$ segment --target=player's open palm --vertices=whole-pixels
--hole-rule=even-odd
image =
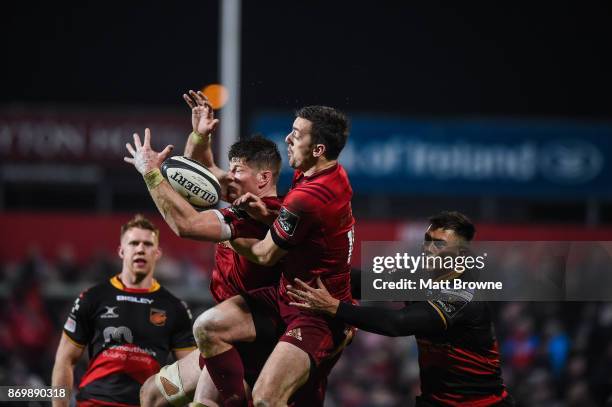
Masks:
[[[207,135],[212,133],[216,128],[220,120],[214,118],[214,112],[212,107],[205,95],[201,92],[197,92],[190,90],[187,94],[183,94],[183,98],[192,111],[192,127],[193,131],[201,135]]]
[[[126,143],[126,147],[131,157],[124,157],[124,161],[134,165],[138,172],[144,175],[154,169],[159,168],[165,159],[168,158],[174,147],[171,145],[166,146],[163,151],[159,152],[154,151],[151,146],[151,134],[150,129],[146,128],[145,131],[144,141],[142,144],[140,137],[136,132],[133,136],[134,140],[134,147],[130,143]]]

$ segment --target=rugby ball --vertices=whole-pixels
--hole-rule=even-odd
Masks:
[[[202,210],[216,205],[219,201],[221,194],[221,188],[218,180],[210,171],[197,161],[181,156],[175,156],[167,159],[162,163],[161,170],[162,174],[169,183],[173,189],[186,199],[192,206],[198,210]]]

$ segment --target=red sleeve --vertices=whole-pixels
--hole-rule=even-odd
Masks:
[[[267,225],[262,224],[250,218],[248,214],[242,210],[232,207],[228,207],[219,210],[223,216],[226,223],[230,226],[232,233],[231,239],[241,238],[239,237],[248,238],[254,238],[263,239],[268,229]]]
[[[316,204],[306,192],[297,190],[293,190],[286,197],[280,210],[279,215],[273,224],[270,230],[272,238],[276,245],[286,250],[289,250],[296,245],[303,241],[317,221],[317,212]]]

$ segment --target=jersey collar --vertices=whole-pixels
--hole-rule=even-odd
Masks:
[[[313,174],[309,176],[305,176],[303,172],[300,171],[297,175],[296,180],[295,178],[295,183],[299,182],[303,180],[307,182],[312,180],[320,176],[331,173],[337,169],[339,164],[336,162],[335,164],[330,167],[324,169]]]
[[[118,275],[111,278],[110,281],[111,285],[118,289],[122,291],[133,293],[149,293],[157,291],[161,288],[160,284],[154,279],[151,287],[142,289],[132,288],[125,287]]]

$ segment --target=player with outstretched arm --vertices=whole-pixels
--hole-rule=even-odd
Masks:
[[[511,406],[515,404],[502,382],[499,350],[492,323],[490,310],[486,302],[471,301],[472,294],[465,290],[445,290],[443,297],[433,297],[428,301],[411,303],[400,309],[356,306],[345,301],[341,301],[330,295],[324,283],[318,280],[316,289],[297,278],[294,285],[287,286],[290,296],[294,299],[293,306],[306,311],[314,311],[340,321],[353,325],[359,329],[387,336],[404,336],[415,335],[418,343],[422,394],[417,399],[416,405],[424,407],[433,406]],[[466,216],[457,212],[443,212],[430,218],[430,225],[425,233],[424,250],[428,255],[457,254],[475,235],[475,227]]]

